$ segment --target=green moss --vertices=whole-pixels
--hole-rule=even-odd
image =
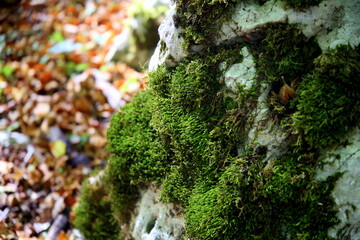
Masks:
[[[173,202],[180,202],[186,205],[189,194],[198,178],[209,169],[215,169],[220,160],[237,153],[235,147],[246,119],[242,113],[237,103],[225,98],[223,85],[219,81],[220,74],[215,56],[194,58],[190,61],[183,62],[175,69],[168,71],[162,68],[150,74],[150,86],[154,91],[154,102],[153,117],[151,123],[154,128],[168,144],[171,153],[172,163],[170,173],[164,181],[162,199]]]
[[[320,5],[318,4],[322,2],[322,0],[284,0],[288,6],[289,6],[297,10],[302,10],[308,8],[312,6],[315,6]]]
[[[268,105],[274,118],[281,119],[296,110],[289,105],[290,100],[296,96],[296,89],[299,82],[301,82],[302,78],[314,68],[313,59],[320,55],[321,51],[316,41],[312,38],[307,38],[297,27],[297,25],[291,25],[284,22],[279,24],[269,24],[264,27],[265,38],[258,43],[252,46],[252,52],[256,59],[256,64],[258,75],[258,81],[270,84],[271,90],[268,99]],[[290,93],[281,93],[287,86]]]
[[[338,222],[335,216],[336,209],[328,208],[334,204],[329,195],[333,186],[335,178],[322,182],[313,181],[314,174],[313,165],[305,158],[298,159],[298,155],[287,155],[275,162],[271,173],[264,173],[264,164],[260,157],[251,154],[248,156],[238,157],[230,160],[227,167],[223,170],[218,182],[211,186],[200,184],[196,186],[189,200],[189,206],[186,210],[186,219],[188,234],[193,239],[314,239],[330,239],[327,235],[327,229]]]
[[[126,201],[136,195],[135,187],[148,182],[158,183],[163,182],[163,198],[170,201],[186,203],[188,198],[185,194],[190,192],[200,172],[207,168],[216,168],[220,158],[224,159],[229,155],[236,155],[236,147],[241,129],[245,122],[237,100],[226,98],[223,85],[219,83],[220,72],[218,68],[220,56],[227,56],[230,62],[240,59],[239,50],[222,50],[221,52],[212,56],[202,56],[186,61],[173,69],[168,69],[161,67],[155,72],[150,73],[150,89],[137,95],[131,103],[125,106],[123,110],[113,116],[108,134],[109,150],[113,156],[109,162],[108,181],[111,188],[111,198],[116,210],[122,212],[126,207]],[[228,140],[233,144],[228,144]]]
[[[111,124],[107,135],[109,142],[108,149],[112,156],[108,163],[108,168],[106,176],[106,182],[109,188],[112,207],[119,222],[121,224],[129,219],[128,214],[137,198],[138,192],[137,190],[139,185],[150,182],[160,182],[164,177],[166,173],[169,169],[167,152],[163,142],[159,139],[158,135],[150,125],[151,116],[149,101],[151,97],[151,91],[145,91],[136,95],[132,102],[127,105],[119,112],[114,115],[111,120]]]
[[[330,50],[315,59],[315,69],[309,74],[305,76],[298,89],[298,99],[293,103],[298,110],[292,117],[296,129],[304,135],[304,140],[312,147],[320,149],[330,146],[341,144],[342,137],[354,126],[359,122],[360,112],[360,57],[359,50],[355,50],[348,46],[340,46],[336,49]]]
[[[230,20],[236,9],[236,5],[242,0],[214,0],[210,1],[198,0],[176,0],[177,11],[177,15],[175,18],[175,26],[181,26],[184,30],[184,40],[185,38],[184,48],[189,49],[191,45],[198,45],[200,44],[205,46],[212,45],[215,38],[219,33],[218,29],[220,28],[222,23]],[[301,10],[317,5],[323,0],[284,0],[288,6],[297,10]],[[263,0],[253,0],[251,1],[261,5],[266,1]],[[242,1],[245,2],[252,2],[250,1]]]
[[[140,93],[134,98],[132,102],[127,105],[119,112],[114,115],[111,120],[111,126],[108,131],[109,151],[114,155],[109,164],[114,169],[118,169],[118,172],[126,172],[126,177],[130,179],[132,185],[136,185],[140,183],[151,182],[157,182],[163,178],[168,170],[167,161],[168,161],[167,150],[159,136],[154,130],[150,124],[152,116],[151,109],[151,103],[152,91],[145,91]]]
[[[79,206],[75,209],[76,217],[74,223],[76,228],[80,230],[83,234],[87,240],[110,239],[118,239],[119,231],[117,224],[112,212],[110,203],[109,198],[104,186],[101,182],[97,182],[91,185],[87,179],[83,184],[81,190],[81,197],[79,202]]]
[[[113,155],[107,172],[112,208],[126,217],[128,207],[137,197],[137,188],[149,183],[162,183],[161,200],[181,204],[186,214],[187,235],[193,239],[328,239],[327,229],[337,223],[336,210],[330,194],[338,175],[321,182],[314,181],[315,170],[319,163],[317,156],[324,146],[334,145],[359,118],[359,100],[357,83],[359,78],[359,53],[348,47],[330,51],[316,58],[321,53],[313,39],[308,39],[293,26],[285,24],[271,24],[266,30],[266,37],[257,44],[249,47],[257,60],[259,79],[254,89],[246,90],[239,85],[239,94],[229,93],[221,81],[220,63],[226,58],[228,66],[235,62],[241,62],[240,49],[244,46],[234,46],[226,50],[212,49],[204,55],[196,55],[184,60],[173,68],[160,67],[150,74],[150,89],[137,95],[134,100],[112,118],[108,135],[110,151]],[[238,148],[247,137],[245,126],[257,103],[255,99],[259,96],[259,85],[264,83],[271,84],[274,95],[279,95],[281,87],[288,83],[298,95],[284,109],[290,109],[283,121],[292,119],[292,130],[296,129],[303,134],[289,133],[289,142],[297,136],[307,143],[291,147],[281,158],[264,161],[265,154],[252,150],[256,145],[239,155]],[[298,78],[299,88],[292,85],[293,80]]]
[[[318,56],[321,52],[320,48],[313,38],[308,38],[298,29],[296,25],[292,25],[285,23],[281,23],[279,24],[269,24],[263,28],[265,28],[265,38],[253,47],[253,53],[257,58],[256,65],[257,63],[257,69],[261,79],[271,84],[283,84],[284,82],[290,85],[292,80],[301,77],[313,68],[313,59]]]
[[[185,32],[185,36],[184,36],[186,44],[185,48],[187,48],[193,44],[199,44],[210,43],[214,38],[218,32],[218,29],[221,23],[228,20],[235,11],[235,7],[239,0],[230,0],[226,1],[222,0],[214,0],[210,1],[198,0],[176,0],[177,12],[177,17],[174,23],[184,28]]]

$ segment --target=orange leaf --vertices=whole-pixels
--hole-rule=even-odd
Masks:
[[[33,67],[36,72],[40,72],[44,69],[46,65],[44,64],[35,64]]]
[[[44,72],[39,79],[43,84],[47,83],[51,78],[52,76],[51,72]]]
[[[119,79],[114,82],[114,86],[117,88],[121,88],[123,86],[124,82],[124,80],[123,79]]]
[[[75,7],[73,6],[75,5],[71,5],[69,6],[68,6],[66,11],[70,13],[75,13],[76,11]]]
[[[70,195],[66,197],[65,196],[64,202],[65,200],[65,204],[70,207],[73,206],[76,202],[76,198],[74,196]]]
[[[287,105],[290,99],[292,99],[296,97],[296,94],[294,90],[289,85],[285,84],[284,85],[280,90],[279,95],[280,101],[283,105]]]
[[[69,238],[65,232],[63,231],[57,236],[57,240],[69,240]]]
[[[76,63],[82,63],[83,62],[80,55],[76,54],[72,55],[72,61]]]

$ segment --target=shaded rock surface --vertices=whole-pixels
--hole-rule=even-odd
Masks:
[[[133,226],[132,235],[135,239],[154,240],[160,239],[165,240],[171,240],[180,239],[185,232],[185,225],[183,216],[176,207],[175,205],[171,204],[164,204],[159,201],[159,190],[152,187],[141,192],[142,196],[140,200],[137,204],[137,211],[133,217]]]

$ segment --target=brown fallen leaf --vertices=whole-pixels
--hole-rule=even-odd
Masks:
[[[104,137],[102,137],[98,135],[93,135],[92,137],[91,135],[89,140],[91,145],[97,148],[101,148],[105,146],[106,142],[106,138]]]
[[[96,110],[95,109],[93,105],[85,96],[81,96],[80,94],[76,94],[74,100],[74,106],[77,111],[88,113],[92,113]]]
[[[33,114],[38,117],[42,118],[46,116],[50,111],[51,110],[50,105],[49,103],[45,102],[38,102],[34,109],[33,110]]]
[[[296,94],[292,87],[291,87],[285,83],[281,89],[280,88],[279,95],[280,101],[283,105],[287,105],[291,99],[295,98],[296,96]]]
[[[57,236],[57,240],[69,240],[69,238],[65,232],[63,231]]]

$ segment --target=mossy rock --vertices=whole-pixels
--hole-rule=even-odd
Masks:
[[[346,132],[358,123],[359,109],[358,85],[359,81],[359,52],[345,45],[322,53],[314,40],[306,38],[294,25],[281,23],[267,25],[265,37],[254,44],[237,44],[225,47],[210,47],[209,51],[193,55],[172,68],[160,67],[150,74],[149,89],[136,96],[133,101],[113,116],[108,134],[109,146],[112,157],[109,163],[108,178],[111,202],[116,213],[126,219],[126,209],[137,197],[137,189],[151,183],[162,184],[161,201],[181,204],[186,215],[187,236],[193,239],[328,239],[327,230],[337,223],[335,204],[330,194],[339,175],[335,174],[324,181],[314,181],[316,169],[321,163],[318,158],[320,152],[326,147],[333,147],[340,143]],[[274,101],[285,108],[280,119],[278,112],[270,115],[288,131],[290,141],[288,151],[270,164],[265,151],[261,153],[254,150],[258,147],[256,142],[245,145],[248,131],[245,127],[251,113],[256,109],[261,86],[265,84],[272,86],[273,94],[279,95],[286,84],[296,94],[284,104],[278,97]],[[223,62],[228,67],[243,60],[238,54],[244,45],[251,49],[257,63],[258,78],[250,92],[239,85],[239,93],[234,97],[220,80],[225,69],[219,67]],[[296,86],[291,83],[298,77]]]

